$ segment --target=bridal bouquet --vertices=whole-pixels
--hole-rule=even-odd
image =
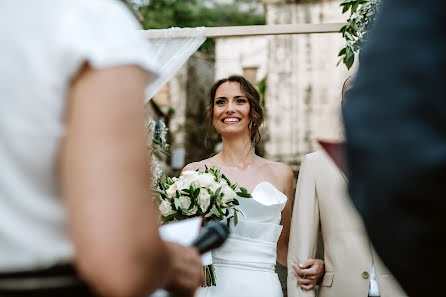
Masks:
[[[178,178],[175,177],[171,178],[164,175],[161,178],[157,189],[155,190],[158,195],[158,206],[164,223],[183,220],[189,218],[199,216],[203,217],[203,223],[204,225],[211,221],[227,219],[227,225],[232,219],[235,226],[238,222],[238,212],[243,213],[236,206],[240,204],[236,197],[251,198],[251,196],[245,188],[238,187],[235,183],[231,183],[225,175],[220,172],[220,170],[206,167],[206,171],[186,171]],[[206,279],[206,286],[215,286],[216,284],[214,268],[211,264],[204,267]]]

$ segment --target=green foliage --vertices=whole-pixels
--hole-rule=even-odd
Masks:
[[[340,31],[346,42],[346,46],[340,51],[338,55],[342,59],[337,63],[343,62],[349,70],[352,66],[355,58],[355,54],[360,48],[362,44],[367,38],[367,32],[374,20],[379,0],[344,0],[341,4],[343,14],[344,13],[350,11],[350,15],[346,25],[342,27]]]
[[[265,100],[266,88],[267,76],[264,77],[264,78],[257,83],[257,87],[260,95],[260,102],[261,106],[265,114],[266,109]]]
[[[214,1],[192,0],[183,0],[179,1],[173,0],[150,0],[149,5],[138,8],[144,18],[143,25],[144,29],[163,29],[173,27],[199,27],[204,26],[208,27],[221,26],[260,25],[265,24],[265,16],[256,12],[256,5],[259,1],[251,0],[236,0],[231,4],[220,4]],[[212,40],[207,40],[200,50],[214,50],[214,44]]]

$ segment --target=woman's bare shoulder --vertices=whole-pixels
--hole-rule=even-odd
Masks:
[[[276,188],[280,189],[284,192],[288,191],[288,188],[292,187],[294,183],[294,174],[290,167],[285,163],[263,159],[265,168],[268,172],[268,174],[276,187]]]
[[[286,164],[281,162],[273,161],[265,159],[261,159],[263,164],[261,170],[265,170],[266,175],[272,184],[278,189],[287,195],[292,192],[292,188],[294,183],[294,176],[293,172],[290,167]]]
[[[293,172],[290,167],[286,164],[281,162],[269,160],[262,158],[263,161],[265,165],[266,166],[271,170],[273,174],[281,178],[288,178],[293,177]]]

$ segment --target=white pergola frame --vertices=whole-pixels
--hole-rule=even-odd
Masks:
[[[213,27],[205,27],[205,37],[210,38],[239,37],[246,36],[278,35],[301,34],[328,33],[339,33],[340,30],[346,23],[327,23],[323,24],[291,24],[269,25],[243,26]],[[163,38],[164,34],[164,30],[151,29],[149,30],[144,30],[144,36],[148,39]],[[189,37],[191,31],[187,28],[179,28],[172,37],[176,38]]]

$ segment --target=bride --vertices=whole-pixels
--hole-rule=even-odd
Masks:
[[[260,96],[256,89],[242,76],[234,75],[217,81],[210,90],[207,112],[210,124],[221,134],[223,147],[220,153],[208,159],[189,164],[182,170],[205,170],[205,166],[212,168],[219,168],[230,180],[245,188],[252,194],[253,198],[239,198],[239,208],[246,214],[240,217],[236,227],[231,224],[231,235],[222,247],[212,252],[213,262],[215,268],[217,286],[198,289],[197,297],[282,297],[282,289],[275,268],[276,260],[286,267],[291,215],[290,205],[293,192],[293,173],[287,165],[267,160],[256,155],[253,148],[260,140],[259,129],[263,121],[263,113],[260,103]],[[317,265],[324,265],[321,260]]]

